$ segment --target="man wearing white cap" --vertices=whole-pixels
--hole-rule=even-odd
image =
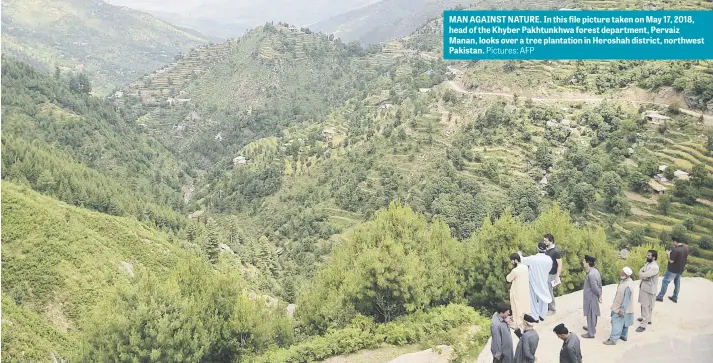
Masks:
[[[606,345],[615,345],[619,339],[627,342],[628,334],[628,328],[634,324],[633,293],[633,280],[630,278],[633,272],[631,268],[627,266],[622,269],[620,273],[620,281],[618,285],[614,301],[611,307],[611,322],[612,326],[610,338],[603,343]]]

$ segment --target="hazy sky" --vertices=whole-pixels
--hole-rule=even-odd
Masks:
[[[329,17],[336,15],[379,1],[380,0],[265,0],[261,1],[249,0],[105,0],[111,4],[123,6],[145,11],[171,13],[189,17],[199,17],[203,18],[213,16],[227,18],[249,18],[262,22],[271,20],[276,21],[284,20],[290,22],[300,19],[302,23],[310,23],[323,20]],[[279,18],[292,18],[290,19],[277,19]]]
[[[104,0],[111,4],[132,8],[150,13],[159,18],[172,24],[193,29],[209,36],[214,36],[224,39],[239,36],[245,31],[270,21],[287,23],[298,26],[308,26],[346,12],[377,2],[382,0],[264,0],[260,1],[252,0]],[[424,0],[412,0],[418,2]]]

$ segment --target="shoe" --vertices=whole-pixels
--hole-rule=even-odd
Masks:
[[[581,337],[583,338],[590,339],[595,337],[593,336],[592,336],[587,333],[588,334],[582,334]]]
[[[637,321],[641,322],[642,320],[643,322],[643,318],[638,318]]]
[[[540,321],[544,321],[544,318],[540,317]]]
[[[656,297],[656,301],[661,302],[663,302],[663,298]]]
[[[638,327],[636,330],[636,332],[644,332],[646,329],[642,327]]]
[[[582,328],[583,330],[587,330],[588,332],[588,327],[587,326],[583,326]]]
[[[670,297],[667,298],[675,303],[677,303],[677,298],[674,298],[670,296]]]
[[[648,325],[651,325],[652,324],[651,320],[649,323],[648,321]]]
[[[606,340],[608,341],[604,341],[603,344],[606,345],[617,345],[615,344],[617,343],[610,340]]]
[[[621,337],[620,336],[620,340],[625,341],[629,340],[627,339],[629,338]]]

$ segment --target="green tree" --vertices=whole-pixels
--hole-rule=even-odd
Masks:
[[[708,175],[708,171],[706,168],[705,164],[701,163],[693,166],[692,171],[690,175],[690,181],[693,186],[700,189],[705,183]]]
[[[588,209],[590,204],[595,201],[595,196],[596,192],[594,187],[591,184],[584,182],[576,184],[573,190],[571,196],[573,202],[575,206],[579,212],[586,212]]]
[[[37,180],[37,188],[39,192],[46,193],[53,193],[56,187],[56,182],[50,170],[45,169],[39,176]]]
[[[695,204],[700,192],[694,186],[692,182],[685,180],[679,179],[675,181],[674,196],[681,199],[682,202],[689,205],[693,205]]]
[[[705,131],[706,139],[706,150],[708,154],[712,154],[713,152],[713,128],[708,127]]]
[[[649,187],[648,182],[648,177],[640,172],[635,170],[629,177],[629,183],[631,188],[636,192],[641,193],[647,191]]]
[[[211,222],[213,226],[209,227],[209,229],[204,245],[204,250],[207,256],[209,261],[214,264],[218,262],[218,258],[220,253],[220,249],[219,244],[220,244],[218,231],[217,233],[216,228]]]
[[[552,155],[545,144],[541,144],[537,149],[535,156],[535,160],[537,165],[541,168],[546,170],[553,165],[554,160]]]
[[[540,201],[540,189],[533,183],[529,182],[527,183],[520,183],[515,185],[508,190],[508,205],[512,206],[512,211],[514,215],[524,222],[529,222],[534,220],[539,215]]]
[[[166,280],[141,271],[136,284],[122,285],[103,299],[88,318],[84,332],[80,361],[105,362],[161,362],[172,361],[191,362],[240,361],[243,357],[263,351],[272,345],[285,346],[292,342],[292,329],[288,320],[283,313],[273,312],[255,303],[242,293],[242,280],[238,273],[229,269],[222,269],[217,273],[206,263],[196,260],[182,261]]]
[[[389,321],[399,316],[433,306],[446,304],[462,296],[463,287],[459,283],[456,267],[460,265],[462,260],[458,242],[452,238],[449,228],[443,221],[437,220],[428,226],[424,216],[414,213],[412,209],[392,202],[387,210],[380,211],[373,220],[362,225],[348,235],[343,245],[334,250],[328,266],[319,271],[308,287],[301,293],[297,303],[299,316],[309,331],[323,332],[330,326],[344,326],[358,313],[372,317],[381,322]]]
[[[669,180],[669,181],[673,181],[675,178],[675,173],[676,169],[675,166],[671,165],[668,165],[665,170],[664,173],[665,178]]]
[[[671,204],[671,199],[668,195],[664,195],[658,199],[658,208],[664,215],[668,215],[670,210]]]

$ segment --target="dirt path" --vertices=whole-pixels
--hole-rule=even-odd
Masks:
[[[616,100],[628,102],[636,105],[647,104],[655,105],[664,107],[668,107],[668,104],[651,101],[646,101],[634,100],[627,97],[615,98],[587,97],[585,98],[530,98],[534,102],[573,102],[600,103],[609,100]],[[471,91],[467,90],[455,80],[451,80],[446,82],[450,89],[459,93],[480,96],[492,96],[514,98],[513,94],[508,93]],[[690,116],[699,118],[699,117],[703,116],[703,121],[705,125],[713,126],[713,116],[703,114],[703,113],[687,109],[680,108],[680,112]],[[455,75],[456,73],[458,79],[462,73],[462,71],[452,67],[448,67]]]
[[[652,324],[642,333],[635,332],[636,326],[629,328],[629,338],[627,342],[620,341],[614,346],[607,346],[602,344],[609,336],[611,329],[609,314],[609,306],[614,297],[616,285],[608,285],[603,287],[603,302],[600,307],[602,313],[597,326],[597,336],[593,339],[580,339],[583,361],[589,362],[636,363],[669,362],[685,363],[702,362],[710,362],[713,351],[713,310],[710,306],[713,296],[713,282],[702,278],[687,277],[682,279],[678,304],[667,300],[655,303]],[[574,334],[581,335],[586,321],[582,313],[582,292],[578,291],[567,295],[557,297],[557,314],[548,317],[536,327],[540,339],[536,354],[538,363],[558,363],[562,341],[551,331],[557,324],[562,323]],[[477,363],[491,363],[492,359],[489,341],[478,358]],[[635,284],[634,298],[635,304],[634,309],[636,318],[640,317],[640,307],[638,303],[639,285],[638,280]],[[671,294],[673,287],[671,283],[667,295]],[[517,337],[513,335],[513,343],[517,345]],[[631,266],[635,271],[641,266]]]

